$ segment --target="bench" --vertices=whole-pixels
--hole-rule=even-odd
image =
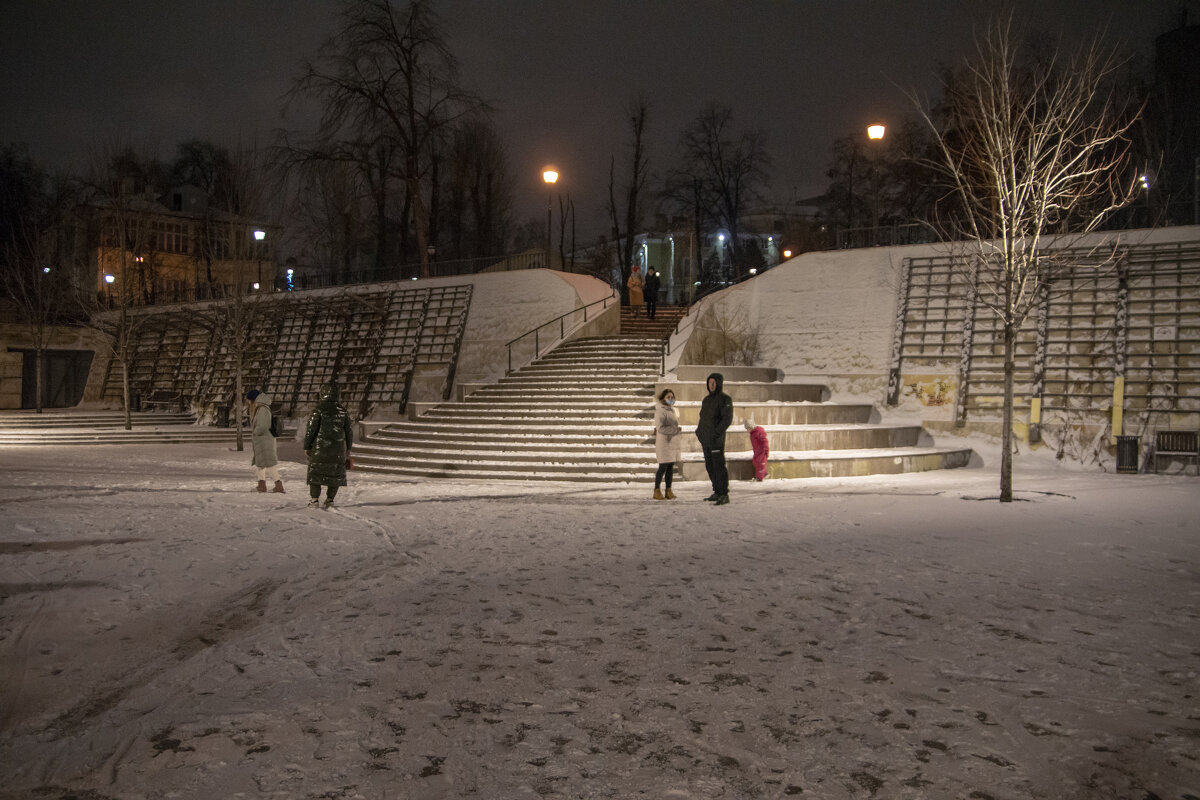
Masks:
[[[1155,436],[1154,472],[1159,473],[1159,456],[1180,457],[1185,459],[1184,466],[1185,474],[1187,467],[1187,461],[1196,461],[1200,474],[1200,434],[1196,431],[1164,430],[1157,430]]]

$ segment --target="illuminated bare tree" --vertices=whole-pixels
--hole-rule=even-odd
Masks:
[[[1016,340],[1022,324],[1063,263],[1057,254],[1065,236],[1074,237],[1095,230],[1111,212],[1129,203],[1134,195],[1133,175],[1127,167],[1128,131],[1135,117],[1109,87],[1119,61],[1095,42],[1069,58],[1041,52],[1027,59],[1014,43],[1011,22],[993,22],[976,44],[975,52],[948,76],[939,113],[920,111],[935,135],[939,159],[935,165],[950,188],[939,223],[944,239],[964,242],[968,252],[958,259],[960,276],[975,295],[978,303],[995,314],[1003,329],[1004,388],[1000,501],[1012,501],[1012,423]],[[1055,251],[1046,247],[1052,237],[1058,239]]]

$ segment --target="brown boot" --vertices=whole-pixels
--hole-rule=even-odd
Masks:
[[[257,492],[263,493],[267,492],[267,489],[265,480],[259,480],[256,489]]]
[[[274,487],[271,491],[274,493],[285,493],[285,491],[281,480],[276,480],[274,486]]]
[[[664,496],[659,488],[654,488],[653,499],[655,500],[665,500]]]
[[[672,489],[668,487],[665,491],[665,495],[664,495],[667,500],[672,500],[676,499],[676,495],[673,493]]]

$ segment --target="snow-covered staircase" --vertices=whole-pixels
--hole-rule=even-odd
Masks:
[[[664,339],[672,333],[679,321],[687,312],[687,308],[676,306],[658,306],[654,320],[648,318],[644,307],[633,307],[625,306],[621,308],[620,327],[622,336],[650,338],[660,340]]]
[[[92,445],[115,444],[196,443],[234,441],[235,429],[197,425],[194,417],[187,413],[155,412],[135,412],[131,414],[132,429],[125,430],[125,414],[120,411],[83,411],[71,409],[58,409],[41,412],[17,411],[0,413],[0,445],[26,446],[37,445]]]
[[[39,413],[32,411],[0,411],[0,445],[21,446],[64,445],[114,445],[202,443],[232,443],[236,441],[236,428],[197,424],[195,416],[186,412],[131,412],[131,429],[125,429],[125,415],[122,411],[55,409]],[[284,438],[295,438],[295,423],[284,419]],[[244,441],[249,441],[249,428],[243,428]]]
[[[652,479],[655,468],[651,436],[654,385],[661,369],[662,345],[658,338],[620,336],[587,338],[567,342],[527,366],[467,396],[462,402],[438,405],[413,421],[394,423],[378,430],[354,447],[356,469],[416,476],[491,479],[537,479],[587,481],[624,481]]]

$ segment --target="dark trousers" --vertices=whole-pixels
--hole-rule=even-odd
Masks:
[[[658,489],[665,479],[666,488],[671,488],[673,475],[674,462],[659,463],[656,474],[655,483],[655,488]]]
[[[320,484],[309,484],[310,496],[314,499],[318,499],[320,496],[322,485]],[[329,486],[327,489],[327,499],[332,500],[334,499],[340,487],[338,486]]]
[[[704,447],[703,451],[706,470],[712,484],[713,493],[719,495],[728,495],[729,478],[723,448],[715,449]]]
[[[656,313],[657,302],[657,298],[653,296],[647,295],[645,298],[646,311],[649,318],[653,319]]]

